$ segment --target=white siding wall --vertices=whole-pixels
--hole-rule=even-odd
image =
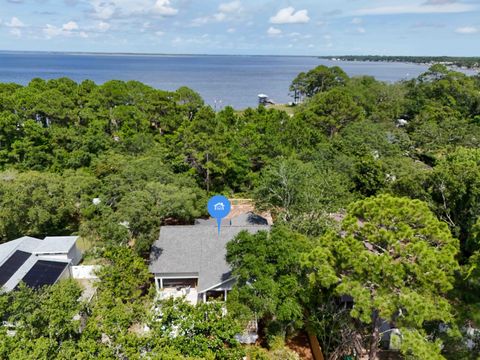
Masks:
[[[71,277],[71,273],[70,269],[71,267],[69,264],[65,269],[60,276],[57,281],[58,281],[69,278]]]
[[[95,279],[99,278],[95,275],[95,271],[99,268],[98,264],[97,266],[93,265],[84,265],[82,266],[73,266],[71,267],[72,277],[75,279]]]
[[[82,258],[82,254],[80,250],[77,247],[75,243],[74,245],[70,250],[68,254],[68,258],[72,259],[72,265],[78,265]]]

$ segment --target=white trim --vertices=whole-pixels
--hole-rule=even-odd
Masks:
[[[199,293],[199,294],[206,293],[206,292],[216,288],[230,281],[235,280],[235,277],[233,277],[215,285],[204,290],[200,292]],[[219,291],[225,289],[218,289]]]
[[[163,290],[164,288],[164,280],[197,280],[197,284],[195,287],[195,289],[198,285],[198,276],[186,277],[171,277],[155,276],[154,278],[157,290]]]
[[[52,285],[57,283],[59,280],[63,279],[64,275],[68,272],[68,274],[69,276],[65,278],[71,278],[71,270],[70,261],[67,265]],[[34,267],[36,264],[35,262]],[[33,266],[32,267],[33,269]]]
[[[73,246],[71,248],[66,251],[38,251],[40,252],[34,251],[33,254],[38,256],[53,255],[68,255],[68,253],[72,250]]]
[[[197,279],[199,278],[198,274],[197,276],[159,276],[155,275],[155,278],[160,279],[193,279]]]

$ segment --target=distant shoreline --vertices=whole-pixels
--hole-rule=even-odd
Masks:
[[[335,61],[349,61],[353,62],[357,61],[366,62],[380,62],[403,63],[408,63],[429,66],[436,64],[441,64],[459,69],[480,71],[480,57],[464,57],[442,56],[389,56],[367,55],[345,55],[343,56],[318,56],[319,59]]]
[[[120,52],[85,52],[63,51],[32,51],[0,50],[0,54],[34,54],[38,55],[42,54],[47,55],[60,55],[83,56],[130,56],[135,57],[135,56],[168,57],[276,57],[299,58],[320,58],[316,55],[279,55],[269,54],[265,55],[259,54],[208,54],[170,53],[142,53]]]
[[[357,61],[370,62],[383,62],[408,63],[422,65],[432,65],[438,63],[465,69],[480,71],[480,57],[465,57],[443,56],[393,56],[371,55],[346,55],[338,56],[330,55],[326,56],[312,55],[288,55],[266,54],[218,54],[196,53],[159,53],[125,52],[106,52],[84,51],[63,51],[33,50],[0,50],[0,54],[11,54],[54,55],[77,56],[109,56],[113,57],[117,56],[148,57],[273,57],[296,58],[314,58],[333,61],[348,61],[353,62]]]

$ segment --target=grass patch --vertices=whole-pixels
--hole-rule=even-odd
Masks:
[[[286,112],[289,116],[293,116],[295,111],[296,106],[292,106],[287,104],[270,104],[265,107],[268,109],[275,109],[277,110]],[[245,111],[245,109],[241,109],[243,110],[235,110],[235,114],[239,115],[243,115]]]
[[[76,244],[78,249],[83,253],[84,253],[92,249],[93,248],[93,244],[91,240],[90,240],[85,237],[80,237],[77,241],[77,243]]]
[[[287,104],[275,104],[273,105],[268,105],[267,108],[270,109],[275,109],[277,110],[286,112],[288,115],[293,116],[295,111],[296,106],[292,106]]]

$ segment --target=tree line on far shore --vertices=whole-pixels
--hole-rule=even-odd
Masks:
[[[368,55],[348,55],[346,56],[336,56],[320,57],[323,59],[336,59],[344,61],[362,61],[385,62],[400,62],[405,63],[428,64],[434,64],[439,63],[460,68],[478,70],[480,67],[480,57],[464,57],[442,56],[390,56]]]

